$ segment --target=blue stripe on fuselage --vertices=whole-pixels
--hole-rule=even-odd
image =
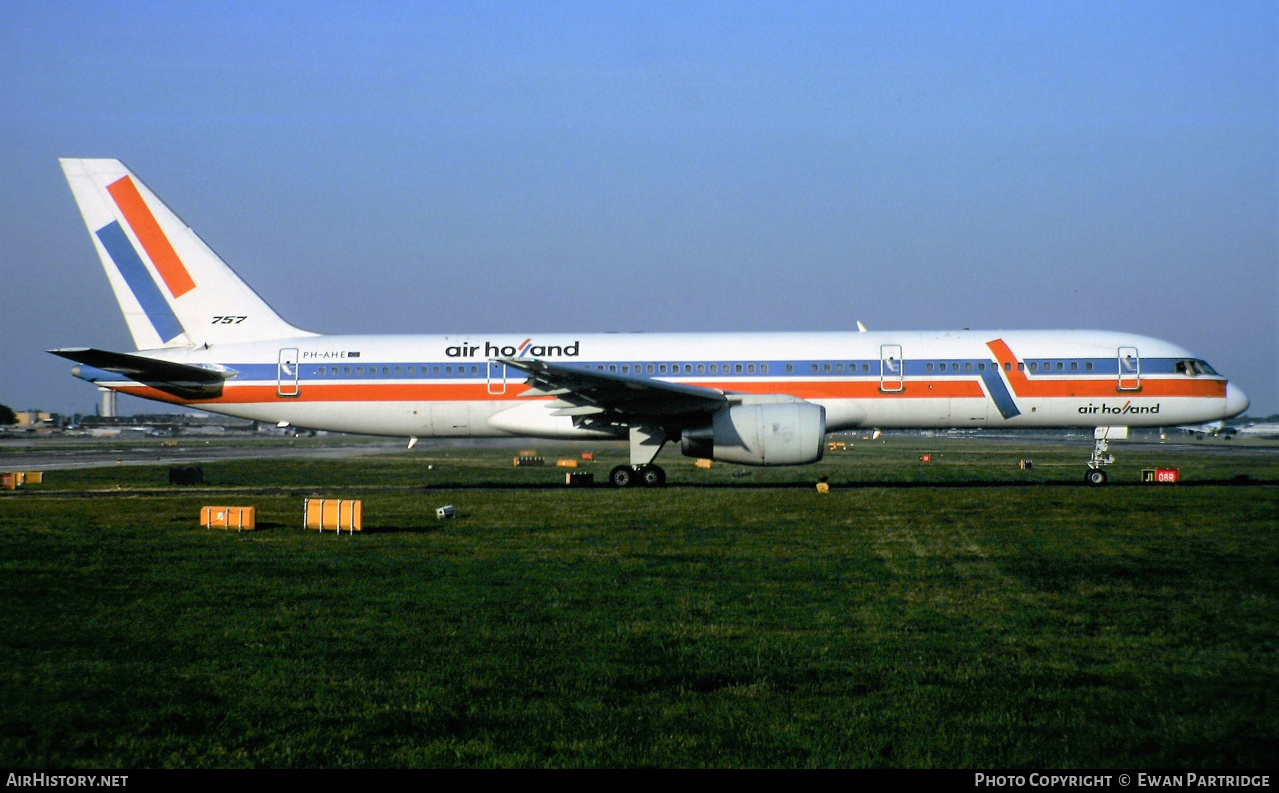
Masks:
[[[995,371],[987,371],[980,374],[983,382],[986,386],[987,390],[998,409],[1004,419],[1010,419],[1020,415],[1020,411],[1016,405],[999,372]]]

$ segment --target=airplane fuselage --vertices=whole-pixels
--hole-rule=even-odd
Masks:
[[[186,399],[129,381],[109,372],[81,366],[81,378],[127,393],[239,417],[309,428],[378,435],[573,438],[612,437],[619,433],[577,426],[570,417],[552,416],[547,397],[521,397],[525,375],[496,359],[525,356],[633,378],[696,385],[738,394],[784,394],[824,406],[828,432],[856,428],[1164,426],[1208,421],[1229,414],[1227,381],[1186,350],[1150,337],[1103,331],[860,332],[856,333],[612,334],[315,336],[204,347],[156,350],[138,354],[184,364],[217,365],[236,372],[216,398]]]

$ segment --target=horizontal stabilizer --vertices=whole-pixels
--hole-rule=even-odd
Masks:
[[[215,398],[221,395],[225,381],[235,376],[237,372],[227,369],[217,370],[134,355],[88,348],[64,348],[47,351],[54,354],[87,366],[106,371],[185,399],[202,399]]]

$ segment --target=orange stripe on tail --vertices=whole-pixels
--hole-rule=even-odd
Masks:
[[[141,243],[174,298],[178,298],[195,288],[195,284],[130,178],[126,176],[111,184],[107,188],[135,235]]]

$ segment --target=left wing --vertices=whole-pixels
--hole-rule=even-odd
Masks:
[[[708,387],[673,383],[655,379],[603,371],[527,358],[500,358],[496,361],[528,373],[529,390],[521,393],[520,397],[553,396],[557,398],[553,415],[630,420],[641,417],[656,418],[694,413],[714,412],[728,404],[730,400],[724,392]]]

